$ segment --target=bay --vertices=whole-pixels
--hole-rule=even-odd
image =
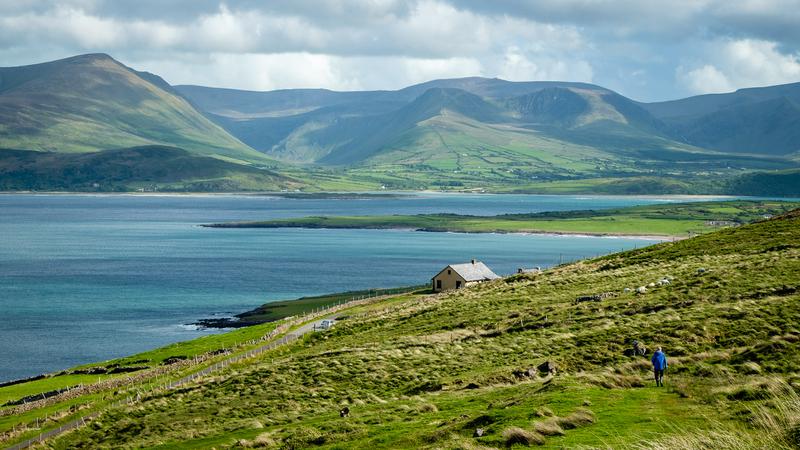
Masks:
[[[269,301],[352,290],[425,284],[443,265],[478,258],[502,275],[514,272],[517,267],[544,266],[650,244],[652,240],[640,239],[539,235],[431,233],[389,230],[224,229],[199,228],[201,223],[325,215],[449,213],[485,215],[583,209],[596,209],[681,201],[687,198],[438,194],[428,193],[390,197],[354,198],[286,198],[271,196],[229,195],[0,195],[0,381],[60,370],[79,364],[118,357],[213,332],[186,326],[197,319],[235,314]]]

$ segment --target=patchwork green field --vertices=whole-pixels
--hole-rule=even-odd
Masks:
[[[350,216],[312,217],[266,221],[213,224],[207,226],[225,228],[352,228],[375,229],[413,229],[421,231],[482,233],[490,232],[568,233],[607,235],[633,235],[686,236],[712,231],[723,227],[740,225],[787,212],[800,206],[798,202],[762,201],[726,201],[722,202],[710,202],[639,206],[612,210],[555,212],[490,216],[470,216],[450,214],[398,215],[388,216]]]
[[[132,405],[101,408],[102,414],[86,426],[47,443],[54,448],[491,448],[539,445],[549,448],[795,448],[800,442],[800,292],[800,210],[780,217],[673,242],[562,266],[540,273],[519,275],[444,294],[406,294],[343,310],[333,331],[310,334],[301,341],[236,364],[174,390],[145,391]],[[656,388],[651,380],[649,356],[655,346],[663,346],[670,361],[665,388]],[[645,357],[632,355],[634,339],[650,348]],[[7,430],[15,415],[0,423]],[[97,409],[103,400],[87,399]]]

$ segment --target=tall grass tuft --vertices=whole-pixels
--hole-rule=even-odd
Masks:
[[[562,427],[557,423],[557,419],[549,419],[544,421],[538,421],[534,423],[534,430],[539,433],[545,436],[563,436],[565,433]]]
[[[593,412],[587,409],[581,408],[564,417],[560,417],[556,419],[557,424],[564,429],[572,429],[591,424],[595,422],[596,418]]]
[[[529,446],[534,445],[542,445],[545,443],[545,439],[540,433],[533,432],[517,427],[510,427],[503,431],[502,435],[506,445],[510,446],[518,444]]]
[[[634,446],[635,449],[670,450],[710,449],[719,450],[750,450],[754,449],[787,450],[800,448],[800,395],[789,385],[781,380],[771,380],[768,384],[769,390],[774,397],[754,411],[752,423],[755,429],[751,430],[734,430],[719,425],[714,428],[641,443]]]

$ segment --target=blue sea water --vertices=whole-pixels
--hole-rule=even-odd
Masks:
[[[118,357],[212,332],[185,326],[198,319],[241,312],[268,301],[359,289],[423,284],[445,264],[479,258],[500,274],[512,273],[519,266],[548,266],[565,261],[651,244],[653,240],[571,236],[434,233],[388,230],[218,229],[200,228],[201,223],[339,214],[407,214],[441,212],[486,215],[560,210],[595,209],[679,201],[675,198],[566,196],[421,194],[391,198],[349,199],[289,199],[269,196],[0,195],[0,381],[64,369],[74,365]]]

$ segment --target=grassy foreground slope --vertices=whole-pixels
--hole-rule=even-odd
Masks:
[[[780,218],[564,266],[538,274],[520,275],[458,291],[428,296],[405,296],[349,310],[332,332],[316,335],[245,365],[238,365],[178,391],[146,396],[139,404],[106,413],[88,426],[50,444],[56,448],[150,447],[159,448],[227,448],[260,447],[295,448],[493,448],[541,444],[553,448],[588,446],[622,448],[791,448],[800,442],[800,218],[800,210]],[[651,386],[648,359],[625,355],[634,338],[651,348],[662,344],[671,360],[666,389]],[[648,287],[644,295],[625,291],[667,278],[672,282]],[[557,370],[550,374],[539,365],[547,362]],[[340,417],[339,410],[347,405],[351,416]]]
[[[762,201],[726,201],[638,206],[618,209],[497,215],[493,216],[476,216],[449,214],[396,215],[390,216],[321,216],[267,221],[214,224],[209,226],[227,228],[353,228],[376,229],[413,229],[421,231],[446,232],[527,232],[578,233],[608,235],[646,235],[683,236],[712,231],[724,226],[739,225],[762,219],[766,216],[778,215],[800,206],[798,202]]]

